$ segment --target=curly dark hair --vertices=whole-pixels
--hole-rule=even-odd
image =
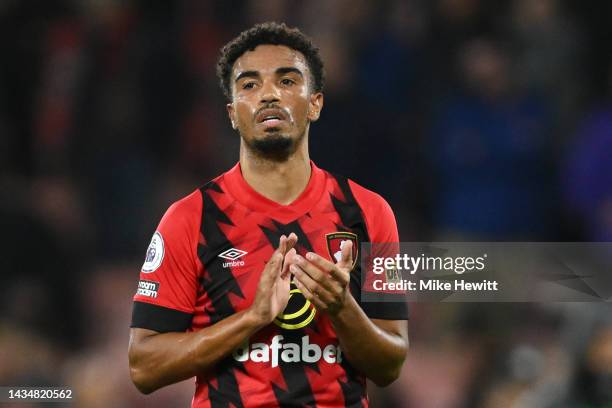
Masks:
[[[268,22],[258,24],[249,29],[244,31],[221,48],[221,55],[217,64],[217,75],[222,89],[227,99],[232,100],[230,82],[232,69],[236,60],[246,52],[254,50],[259,45],[266,44],[286,46],[303,54],[311,72],[313,92],[321,92],[324,85],[324,67],[317,48],[307,36],[298,29],[289,27],[285,23]]]

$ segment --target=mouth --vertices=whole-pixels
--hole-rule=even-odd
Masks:
[[[287,115],[282,109],[278,108],[267,108],[259,111],[256,117],[256,122],[263,125],[267,128],[279,126],[282,122],[287,120]]]

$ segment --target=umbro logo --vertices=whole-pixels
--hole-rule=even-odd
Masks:
[[[222,263],[222,266],[225,268],[231,267],[244,266],[244,261],[239,259],[247,254],[248,252],[235,248],[231,248],[218,255],[218,257],[228,260],[228,261]]]
[[[248,252],[235,248],[231,248],[227,250],[218,255],[220,257],[225,259],[232,260],[232,261],[242,257],[248,253]]]

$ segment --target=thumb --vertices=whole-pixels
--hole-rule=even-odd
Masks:
[[[350,268],[353,264],[353,255],[352,257],[353,242],[351,241],[347,241],[347,243],[342,247],[341,252],[341,258],[339,262],[338,261],[338,266]]]

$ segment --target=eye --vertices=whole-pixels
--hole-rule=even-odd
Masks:
[[[242,85],[242,89],[250,89],[254,88],[255,84],[256,83],[252,81],[250,82],[246,82]]]
[[[284,85],[289,86],[295,84],[295,81],[289,78],[284,78],[280,81],[282,85]]]

